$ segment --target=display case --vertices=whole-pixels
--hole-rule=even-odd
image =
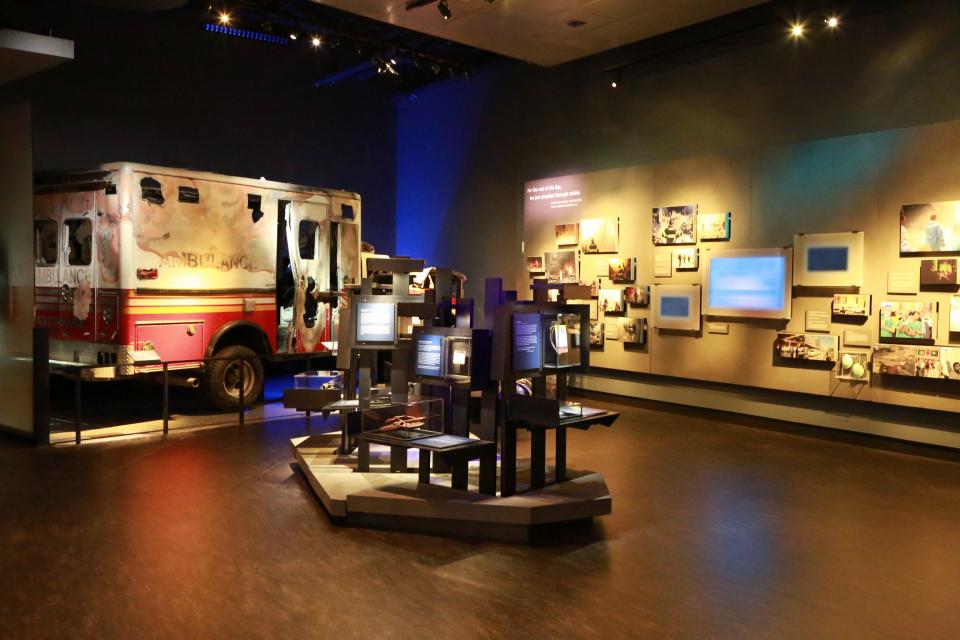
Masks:
[[[299,373],[295,375],[293,380],[295,389],[342,389],[343,372],[337,371],[323,371],[316,370]]]
[[[406,402],[368,408],[361,411],[360,425],[362,433],[378,433],[401,439],[413,439],[443,434],[444,410],[442,399],[417,399]]]
[[[575,367],[581,365],[581,318],[579,314],[569,313],[544,313],[541,320],[544,334],[543,367],[548,368],[554,368]]]

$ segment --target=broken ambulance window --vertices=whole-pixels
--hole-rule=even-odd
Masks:
[[[198,204],[200,199],[198,188],[181,186],[178,189],[178,202]]]
[[[92,259],[92,222],[88,219],[71,219],[64,222],[68,230],[68,264],[73,265],[85,266],[90,264]]]
[[[355,213],[352,205],[343,203],[341,205],[341,216],[343,219],[352,220],[355,218]]]
[[[310,220],[301,220],[299,224],[298,242],[299,246],[299,254],[301,259],[315,259],[316,255],[316,244],[317,232],[319,225],[317,222]]]
[[[38,220],[34,222],[35,232],[35,263],[38,265],[52,265],[57,263],[58,253],[58,226],[56,221],[52,220]]]
[[[261,209],[261,196],[254,194],[248,194],[247,199],[248,201],[247,208],[252,211],[251,215],[253,223],[257,223],[265,215]]]
[[[142,193],[142,199],[147,201],[153,204],[160,205],[164,204],[164,198],[162,194],[161,185],[157,180],[151,177],[144,177],[140,182]]]

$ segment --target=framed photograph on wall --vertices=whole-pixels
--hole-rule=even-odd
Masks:
[[[863,258],[864,232],[846,232],[848,233],[800,234],[794,236],[794,285],[806,287],[845,287],[858,288],[863,286]]]
[[[608,276],[612,283],[633,283],[636,278],[636,258],[610,258],[608,262]]]
[[[831,335],[783,333],[778,333],[775,342],[774,350],[779,357],[785,359],[827,362],[833,362],[837,360],[838,344],[838,337]]]
[[[724,213],[698,213],[698,219],[699,241],[729,241],[731,236],[731,212]]]
[[[649,306],[650,296],[650,286],[632,286],[624,288],[624,296],[626,304],[633,306],[645,307]]]
[[[654,208],[652,214],[652,240],[654,245],[672,245],[695,244],[697,240],[697,205],[685,205],[681,206],[670,206]]]
[[[653,327],[660,329],[669,329],[691,331],[699,331],[701,327],[701,285],[656,285],[652,288],[653,298]]]
[[[589,346],[592,348],[602,348],[604,344],[604,323],[598,319],[591,319],[589,322]]]
[[[599,293],[599,309],[606,314],[619,314],[625,312],[623,289],[617,289],[601,289]]]
[[[563,250],[553,252],[545,252],[544,257],[545,268],[548,282],[553,283],[579,283],[577,265],[577,250]]]
[[[579,240],[581,252],[585,254],[617,253],[619,241],[619,220],[614,218],[583,219],[579,225]]]
[[[928,203],[902,205],[900,212],[900,252],[902,256],[913,255],[960,254],[960,200]]]
[[[671,254],[672,258],[672,269],[678,271],[696,271],[699,267],[699,250],[695,247],[690,248],[674,249]]]
[[[917,347],[902,345],[876,345],[873,350],[872,360],[873,364],[873,373],[878,374],[916,377]]]
[[[623,317],[618,319],[618,338],[625,344],[642,345],[646,343],[647,333],[647,320],[644,318],[635,318]]]
[[[925,259],[921,260],[920,272],[920,285],[923,287],[956,287],[958,284],[958,273],[957,275],[958,262],[956,258],[941,258],[937,259]]]
[[[872,313],[871,300],[871,296],[867,294],[835,294],[832,301],[831,312],[833,316],[849,318],[866,318]]]
[[[941,357],[941,369],[944,378],[951,380],[960,381],[960,348],[956,347],[940,347]]]
[[[528,256],[526,259],[526,265],[528,273],[533,274],[540,274],[544,273],[544,258],[541,256]]]
[[[937,333],[936,329],[938,309],[938,302],[924,302],[882,301],[879,306],[880,324],[880,342],[893,342],[927,344],[932,345],[935,341]]]
[[[555,225],[555,232],[556,244],[559,246],[576,246],[579,242],[579,231],[577,223],[569,223],[565,224],[559,224]]]

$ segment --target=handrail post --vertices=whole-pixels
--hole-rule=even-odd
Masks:
[[[169,378],[168,363],[164,362],[162,366],[163,368],[163,383],[162,406],[163,434],[168,436],[169,426]]]
[[[240,358],[239,375],[239,424],[244,426],[244,415],[245,383],[245,371],[246,359]]]
[[[81,442],[82,402],[81,375],[79,372],[75,375],[74,390],[74,415],[75,437],[75,444],[79,445]]]

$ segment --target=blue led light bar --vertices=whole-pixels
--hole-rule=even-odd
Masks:
[[[282,36],[244,29],[237,28],[219,24],[207,23],[204,26],[204,30],[209,32],[256,41],[266,42],[274,44],[285,45],[289,44],[289,39]]]

